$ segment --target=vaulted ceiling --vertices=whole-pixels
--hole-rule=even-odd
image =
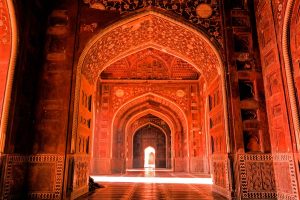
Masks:
[[[151,80],[197,80],[200,76],[193,66],[186,62],[181,59],[174,56],[152,48],[148,48],[135,53],[128,56],[115,62],[105,69],[101,74],[101,79],[118,79]]]

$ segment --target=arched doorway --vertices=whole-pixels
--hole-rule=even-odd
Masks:
[[[122,20],[102,31],[88,43],[80,57],[77,70],[72,143],[71,149],[75,151],[79,138],[90,136],[93,138],[91,173],[98,174],[123,173],[133,162],[130,156],[131,142],[129,128],[137,119],[148,114],[152,114],[162,119],[169,125],[171,132],[171,166],[174,171],[179,171],[203,173],[215,173],[210,166],[223,168],[222,176],[214,176],[214,178],[224,180],[220,186],[226,188],[229,184],[227,154],[230,150],[229,145],[227,109],[224,71],[218,50],[204,34],[178,21],[151,10],[147,10],[127,19]],[[211,156],[209,140],[210,136],[216,141],[214,145],[214,154],[220,154],[217,156]],[[92,109],[81,99],[93,99]],[[216,183],[221,182],[215,179]],[[210,159],[213,163],[209,163]]]
[[[166,140],[166,136],[160,129],[149,124],[141,128],[134,134],[133,143],[133,168],[141,168],[145,167],[160,168],[166,168],[167,155],[166,153],[167,149]]]
[[[155,150],[153,147],[150,146],[144,149],[144,168],[155,168],[156,165],[154,164],[156,163]]]

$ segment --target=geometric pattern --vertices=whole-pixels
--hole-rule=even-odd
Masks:
[[[27,156],[19,155],[7,155],[5,174],[4,181],[5,179],[4,188],[4,200],[21,194],[15,194],[14,188],[22,188],[24,183],[23,177],[26,173],[30,176],[27,172],[31,170],[38,170],[38,168],[48,169],[54,174],[53,181],[53,190],[35,192],[33,191],[29,191],[28,198],[33,199],[31,198],[38,199],[61,199],[62,191],[63,172],[64,166],[64,156],[56,154],[40,154],[36,155]],[[22,177],[15,177],[15,173],[19,173]],[[38,185],[38,183],[30,183],[34,185]]]
[[[241,168],[239,169],[241,184],[241,191],[242,199],[276,199],[277,197],[276,190],[276,186],[274,178],[274,174],[272,158],[272,154],[246,154],[242,155],[238,155],[239,167]]]
[[[240,170],[239,170],[241,182],[241,187],[242,199],[275,199],[294,200],[298,199],[298,193],[296,177],[295,167],[292,154],[245,154],[243,155],[239,155],[239,164]]]
[[[277,190],[278,199],[291,200],[295,200],[299,199],[298,192],[295,164],[293,159],[294,155],[292,154],[273,154],[273,159],[274,165],[275,175]]]

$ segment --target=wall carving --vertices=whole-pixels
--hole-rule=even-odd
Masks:
[[[87,192],[89,177],[90,157],[89,155],[75,155],[70,158],[70,162],[71,176],[72,177],[71,184],[69,187],[71,187],[70,189],[72,192],[72,197],[75,198]]]
[[[137,80],[141,79],[144,80],[183,80],[197,80],[200,76],[193,66],[185,61],[176,57],[158,50],[152,48],[148,48],[119,60],[112,64],[104,70],[101,74],[101,79],[121,79],[126,80],[130,79]]]
[[[272,73],[271,73],[267,76],[267,80],[268,88],[269,96],[272,96],[277,93],[280,93],[281,88],[280,87],[280,83],[278,79],[278,73],[276,72]]]
[[[10,43],[11,41],[11,36],[10,21],[10,17],[8,12],[7,3],[6,5],[6,0],[1,0],[0,3],[0,45],[6,45]]]
[[[17,35],[18,31],[17,32],[16,18],[14,13],[14,9],[13,2],[5,0],[0,0],[0,47],[1,51],[0,56],[1,63],[0,64],[0,114],[1,118],[0,121],[1,125],[0,136],[0,152],[3,152],[4,148],[4,143],[6,136],[6,132],[8,118],[11,99],[10,97],[11,95],[12,85],[14,74],[15,64],[17,52],[18,39]]]
[[[96,29],[98,26],[98,24],[96,23],[93,23],[89,24],[81,24],[80,27],[80,32],[92,32],[93,33]]]
[[[156,125],[163,129],[165,133],[171,133],[171,131],[167,123],[163,120],[157,117],[150,114],[141,118],[140,118],[133,123],[131,124],[130,128],[130,132],[131,132],[138,129],[140,127],[141,127],[146,124],[151,123]]]
[[[276,190],[276,184],[275,182],[272,156],[269,154],[250,154],[248,155],[239,155],[239,165],[240,167],[239,169],[241,184],[242,199],[274,199],[277,197]]]
[[[10,155],[7,156],[5,176],[4,195],[4,199],[10,198],[14,196],[20,195],[20,191],[15,190],[18,189],[23,188],[24,174],[28,173],[29,181],[29,185],[30,191],[27,196],[31,199],[61,199],[62,195],[62,187],[64,160],[64,156],[53,154],[40,154],[32,156]],[[39,181],[46,181],[44,184]],[[43,172],[48,172],[46,174]]]
[[[47,154],[42,154],[38,155],[30,156],[28,158],[29,168],[33,168],[29,171],[35,172],[37,173],[33,173],[38,176],[33,177],[32,182],[33,180],[32,187],[32,191],[28,194],[29,198],[34,199],[61,199],[62,195],[62,184],[63,178],[64,160],[64,156]],[[48,175],[49,178],[53,178],[53,184],[51,190],[45,191],[44,192],[45,188],[40,188],[39,181],[47,180],[46,179]],[[45,169],[53,174],[51,177],[48,173],[42,173],[46,171],[42,169]],[[39,174],[39,170],[41,171],[40,176]],[[37,192],[34,191],[36,190]]]
[[[25,180],[24,173],[25,175],[26,169],[27,158],[26,156],[18,155],[7,155],[6,157],[5,168],[4,173],[5,171],[4,178],[3,193],[3,199],[16,198],[20,198],[20,188],[22,188]]]
[[[111,61],[119,56],[123,53],[133,51],[139,48],[154,44],[153,45],[164,48],[168,52],[176,52],[176,54],[182,58],[185,58],[198,67],[207,81],[211,81],[217,77],[219,63],[218,58],[212,48],[198,33],[178,25],[170,19],[152,14],[148,14],[139,18],[138,22],[134,18],[122,25],[113,27],[109,32],[104,32],[96,41],[92,43],[83,61],[82,73],[86,78],[90,84],[96,81],[101,71]]]
[[[121,13],[128,13],[145,8],[151,8],[156,7],[160,9],[167,10],[180,16],[187,21],[193,24],[200,29],[205,31],[209,36],[217,41],[222,47],[223,45],[222,23],[221,16],[222,18],[221,8],[221,4],[217,2],[213,2],[205,0],[187,0],[181,1],[171,0],[167,1],[159,0],[143,0],[129,1],[123,0],[119,1],[113,0],[85,0],[84,3],[89,3],[92,8],[102,9],[113,11],[117,11]],[[210,12],[204,12],[208,10]]]
[[[294,200],[299,199],[298,193],[298,189],[296,175],[296,171],[294,161],[293,154],[275,154],[273,155],[275,174],[276,184],[278,196],[278,199],[291,200],[289,199]]]
[[[112,90],[114,94],[115,93],[119,90],[123,90],[124,91],[124,95],[120,98],[116,96],[112,96],[112,104],[113,112],[114,112],[122,105],[129,100],[149,92],[155,93],[167,98],[175,102],[179,105],[182,106],[180,107],[186,111],[187,111],[189,107],[189,101],[190,95],[189,88],[190,84],[184,84],[186,85],[181,84],[181,86],[176,86],[179,84],[168,84],[168,86],[160,84],[155,84],[148,83],[144,84],[136,84],[128,85],[130,84],[122,85],[118,85],[112,86]],[[186,95],[180,97],[176,94],[178,90],[183,90]]]
[[[213,176],[213,184],[214,182],[213,188],[212,188],[214,192],[218,193],[228,198],[232,197],[231,196],[230,191],[230,182],[229,178],[231,175],[229,170],[229,166],[230,166],[229,160],[226,154],[213,154],[212,157],[212,162],[213,170],[212,168]]]
[[[224,176],[225,174],[225,170],[226,166],[224,165],[227,163],[221,162],[213,162],[213,179],[214,184],[215,184],[224,188],[226,188],[226,177]]]

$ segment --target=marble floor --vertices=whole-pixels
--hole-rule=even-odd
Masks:
[[[131,171],[117,177],[111,176],[97,176],[93,178],[96,180],[103,180],[107,182],[100,181],[99,183],[103,188],[96,189],[95,192],[89,194],[79,198],[79,200],[95,200],[99,199],[108,200],[226,200],[222,197],[211,192],[211,180],[207,181],[209,177],[201,176],[197,176],[185,173],[176,173],[165,171]],[[202,180],[203,177],[204,182],[200,184],[196,183],[193,183],[193,180]],[[141,181],[143,176],[148,183]],[[191,183],[183,183],[183,182],[191,180]]]

